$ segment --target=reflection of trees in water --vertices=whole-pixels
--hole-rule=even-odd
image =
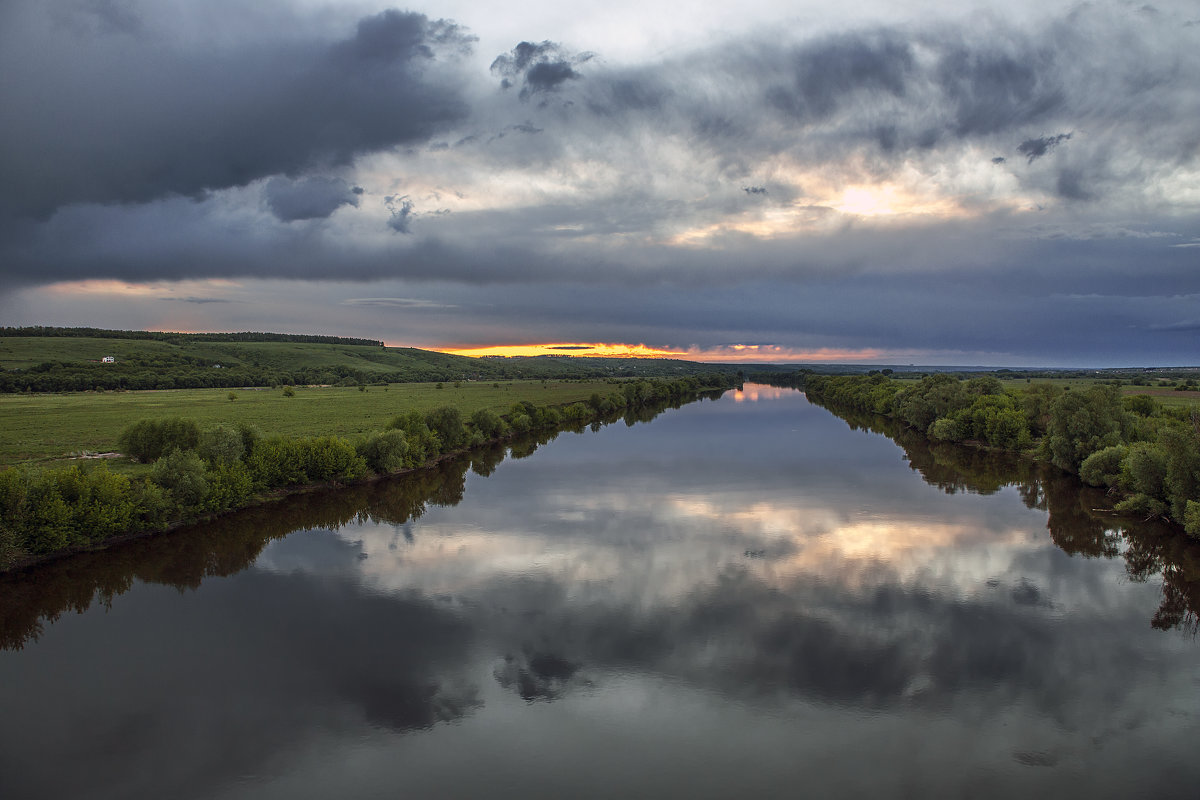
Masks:
[[[1047,528],[1052,541],[1066,553],[1091,558],[1113,558],[1123,553],[1129,579],[1143,583],[1158,574],[1163,580],[1163,601],[1151,624],[1158,629],[1184,628],[1196,631],[1200,626],[1200,546],[1168,525],[1154,521],[1116,526],[1107,510],[1112,504],[1103,491],[1083,486],[1076,477],[1057,468],[1005,452],[984,450],[945,442],[935,442],[890,418],[853,412],[833,411],[854,430],[865,430],[885,435],[902,447],[911,466],[928,483],[948,493],[971,492],[990,495],[1009,485],[1015,487],[1026,507],[1048,512]]]
[[[97,601],[110,606],[113,598],[130,590],[135,580],[193,590],[207,577],[230,576],[251,566],[270,542],[298,531],[321,529],[335,530],[355,522],[371,522],[403,525],[421,517],[429,506],[446,507],[457,505],[464,497],[467,469],[486,477],[507,457],[525,458],[558,436],[558,431],[539,431],[503,444],[494,443],[413,472],[360,485],[290,495],[270,504],[239,510],[212,521],[183,527],[173,532],[111,545],[103,551],[77,554],[15,573],[0,574],[0,649],[18,649],[41,634],[45,622],[53,623],[66,612],[82,613]],[[613,414],[593,428],[623,420],[628,424],[649,420],[678,403],[640,407],[635,418]]]

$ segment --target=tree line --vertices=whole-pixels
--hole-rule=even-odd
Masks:
[[[696,378],[634,380],[619,384],[608,394],[593,393],[589,400],[561,407],[536,405],[524,400],[502,414],[483,408],[465,419],[455,406],[444,406],[422,414],[413,410],[397,415],[384,430],[366,436],[264,437],[248,425],[217,425],[205,428],[185,418],[141,420],[124,429],[118,441],[122,453],[136,461],[153,464],[148,475],[137,478],[111,472],[104,463],[86,470],[77,465],[36,471],[12,468],[0,471],[0,570],[23,559],[40,557],[67,550],[93,548],[117,536],[163,530],[176,523],[248,505],[270,493],[310,484],[347,484],[369,477],[425,467],[450,454],[532,433],[582,427],[624,415],[631,425],[646,409],[695,399],[701,391],[729,388],[732,378],[717,374],[707,381]]]
[[[930,375],[915,382],[897,382],[885,376],[833,376],[805,375],[804,387],[810,400],[832,409],[854,409],[893,418],[937,441],[975,442],[1040,458],[1080,477],[1087,484],[1107,489],[1114,498],[1116,511],[1148,517],[1162,517],[1182,526],[1189,535],[1200,538],[1200,418],[1193,409],[1167,408],[1146,394],[1123,397],[1118,387],[1106,384],[1075,389],[1034,382],[1021,389],[1007,391],[993,375],[964,380],[949,374]]]
[[[964,491],[987,495],[1012,486],[1025,506],[1047,512],[1047,530],[1052,541],[1066,553],[1091,558],[1123,559],[1127,578],[1142,584],[1157,575],[1163,580],[1160,605],[1150,621],[1151,627],[1164,630],[1180,628],[1196,633],[1200,616],[1200,574],[1196,567],[1200,544],[1191,537],[1179,536],[1177,527],[1165,521],[1149,520],[1116,528],[1102,507],[1106,504],[1102,488],[1083,488],[1072,475],[1043,460],[1035,460],[1015,451],[963,446],[934,439],[892,417],[840,407],[837,413],[853,429],[869,430],[889,437],[904,450],[907,462],[930,485],[952,494]]]
[[[82,327],[26,326],[22,327],[0,327],[0,337],[76,337],[160,341],[178,344],[189,342],[278,342],[309,343],[384,347],[383,341],[362,338],[319,335],[254,332],[219,333],[187,333],[102,329]]]

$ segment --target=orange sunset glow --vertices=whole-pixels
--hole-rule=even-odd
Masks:
[[[850,349],[830,348],[803,349],[789,348],[773,345],[743,344],[727,345],[709,348],[691,347],[684,349],[657,348],[645,344],[607,343],[554,343],[546,344],[500,345],[467,348],[435,347],[429,349],[449,354],[477,357],[545,356],[671,358],[714,363],[820,362],[877,361],[881,359],[907,357],[910,353],[894,353],[875,348]]]
[[[647,358],[680,357],[691,355],[686,351],[676,351],[654,348],[641,344],[605,343],[555,343],[551,344],[502,345],[468,348],[430,348],[440,352],[451,354],[476,357],[491,356],[538,356],[549,355],[603,357],[632,357]]]

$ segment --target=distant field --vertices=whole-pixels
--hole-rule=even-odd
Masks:
[[[466,416],[483,407],[505,412],[517,401],[528,400],[539,405],[564,404],[588,399],[592,393],[610,394],[617,387],[603,380],[586,381],[502,381],[497,389],[492,382],[463,382],[459,388],[448,382],[439,391],[434,384],[393,384],[386,388],[374,385],[364,392],[350,387],[296,388],[294,397],[285,397],[280,389],[235,389],[236,400],[228,401],[229,389],[212,389],[0,395],[0,466],[59,460],[83,450],[98,452],[112,451],[123,428],[141,419],[181,416],[196,420],[202,427],[218,423],[248,422],[265,435],[353,435],[379,431],[397,414],[414,409],[422,412],[444,405],[456,405]]]
[[[1122,387],[1123,394],[1128,395],[1146,394],[1152,397],[1157,401],[1165,406],[1181,407],[1186,406],[1200,406],[1200,391],[1177,391],[1168,388],[1164,389],[1133,386]]]
[[[1187,406],[1200,404],[1200,391],[1176,391],[1172,387],[1152,386],[1139,386],[1126,384],[1119,387],[1123,396],[1142,395],[1149,395],[1165,406]],[[1036,383],[1048,383],[1060,387],[1083,388],[1106,383],[1104,379],[1070,378],[1032,379]],[[1006,389],[1019,389],[1030,385],[1025,379],[1001,381]]]
[[[1150,395],[1164,406],[1177,407],[1200,406],[1200,391],[1176,391],[1170,386],[1140,386],[1125,384],[1119,387],[1123,396],[1142,395]],[[1006,389],[1013,390],[1023,389],[1032,383],[1047,383],[1058,387],[1085,388],[1095,385],[1109,383],[1111,379],[1095,378],[1036,378],[1002,379],[1001,383]],[[902,374],[891,375],[894,380],[915,382],[920,379]]]

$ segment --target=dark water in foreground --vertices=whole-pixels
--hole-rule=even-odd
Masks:
[[[856,429],[788,390],[748,387],[746,392],[668,412],[650,423],[561,436],[526,459],[478,458],[421,478],[298,498],[210,526],[63,563],[0,584],[0,735],[0,797],[185,798],[404,797],[1013,797],[1187,797],[1200,795],[1200,647],[1195,636],[1197,552],[1150,528],[1127,537],[1090,509],[1105,503],[1058,476],[955,449],[937,449]]]

